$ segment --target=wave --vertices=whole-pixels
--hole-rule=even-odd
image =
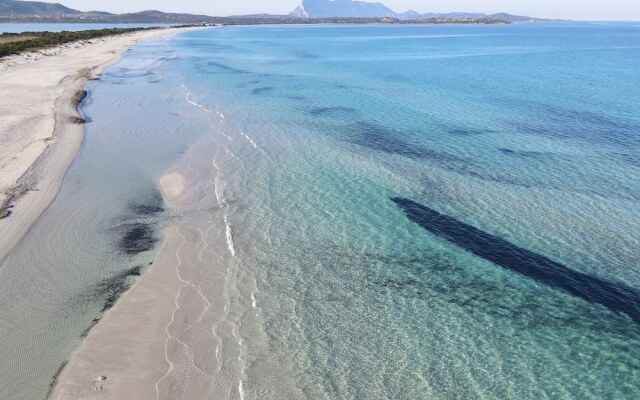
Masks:
[[[244,390],[243,387],[243,382],[241,379],[239,382],[239,386],[238,388],[240,400],[244,400],[245,396]]]
[[[241,131],[241,135],[247,139],[254,148],[257,148],[257,146],[254,140],[243,131]]]
[[[226,215],[225,214],[224,219],[226,227],[226,237],[228,248],[232,256],[236,257],[235,243],[234,245],[232,230],[231,226],[228,220],[228,216]]]
[[[257,300],[255,296],[255,294],[253,291],[251,294],[252,306],[254,309],[257,308]]]

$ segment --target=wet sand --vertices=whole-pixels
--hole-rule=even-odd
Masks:
[[[166,232],[166,239],[159,253],[159,260],[153,266],[154,274],[144,274],[144,284],[137,283],[104,317],[99,325],[90,332],[82,347],[67,366],[58,379],[60,385],[54,392],[52,398],[57,399],[157,399],[156,384],[166,372],[167,366],[164,350],[164,340],[157,340],[166,336],[165,328],[170,324],[175,306],[175,294],[183,284],[176,273],[176,265],[179,252],[185,244],[177,229],[171,229]],[[106,380],[100,381],[100,376],[105,376]],[[99,329],[106,325],[111,329]]]
[[[235,284],[235,275],[230,262],[233,257],[226,245],[226,229],[222,220],[223,206],[215,207],[211,218],[202,218],[202,207],[210,208],[215,202],[215,190],[211,190],[207,183],[214,177],[211,159],[215,143],[196,143],[181,163],[162,177],[159,183],[165,203],[180,220],[165,229],[163,242],[151,267],[116,304],[89,333],[59,376],[51,398],[56,399],[171,399],[180,398],[205,399],[214,394],[221,399],[240,397],[237,377],[240,344],[237,335],[237,327],[229,318],[229,298]]]
[[[179,274],[180,265],[188,246],[185,230],[178,227],[166,228],[164,242],[153,265],[153,273],[145,274],[102,319],[98,327],[91,331],[80,348],[58,378],[59,385],[54,390],[52,399],[156,399],[158,395],[158,383],[167,372],[169,365],[165,352],[167,328],[173,320],[181,288],[185,282]],[[177,173],[171,173],[162,178],[162,188],[166,201],[176,203],[183,191],[179,184],[184,182],[184,177]]]
[[[83,128],[74,98],[90,80],[98,78],[104,69],[120,60],[125,51],[139,41],[174,34],[188,28],[151,30],[86,41],[72,43],[32,53],[25,53],[0,59],[0,149],[0,211],[9,209],[9,217],[0,219],[0,267],[8,254],[52,201],[59,190],[66,172],[79,150],[83,137]]]

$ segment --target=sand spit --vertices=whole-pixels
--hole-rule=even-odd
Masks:
[[[190,28],[178,28],[143,31],[110,37],[72,43],[32,53],[25,53],[0,59],[0,215],[7,218],[0,218],[0,266],[10,251],[20,240],[55,197],[62,183],[63,178],[81,145],[83,137],[83,120],[76,108],[86,96],[84,89],[88,81],[99,78],[104,69],[120,60],[123,53],[138,41],[174,34]]]
[[[227,247],[225,218],[228,207],[218,197],[221,192],[218,165],[227,154],[222,143],[212,133],[194,144],[180,163],[161,177],[159,183],[165,206],[177,217],[172,225],[166,228],[163,242],[152,265],[103,317],[72,356],[59,376],[51,398],[56,400],[89,399],[113,400],[208,399],[231,399],[242,398],[243,345],[239,332],[239,317],[243,312],[233,305],[240,294],[237,289],[238,265],[234,256]],[[103,375],[107,380],[96,380]]]
[[[109,329],[94,329],[90,331],[84,343],[58,378],[58,387],[54,389],[52,399],[157,399],[156,384],[166,372],[167,366],[164,350],[164,342],[166,326],[170,324],[175,307],[175,294],[183,284],[176,273],[179,251],[184,242],[179,235],[177,229],[169,229],[166,233],[164,244],[160,250],[158,260],[153,266],[154,273],[143,275],[144,284],[137,283],[124,296],[129,301],[119,301],[100,321],[100,326],[107,325]]]
[[[179,398],[187,391],[190,398],[208,398],[214,392],[219,399],[238,398],[237,388],[228,386],[233,380],[224,380],[220,371],[228,367],[227,354],[220,354],[225,338],[231,338],[234,328],[226,320],[227,300],[226,293],[228,270],[215,268],[229,265],[229,255],[222,245],[219,252],[210,250],[206,245],[206,238],[213,238],[215,243],[223,243],[224,227],[220,224],[199,223],[199,218],[190,219],[187,215],[197,209],[202,194],[184,188],[195,188],[202,177],[199,173],[189,176],[179,172],[169,172],[160,181],[165,203],[178,213],[183,214],[183,221],[165,229],[165,239],[150,270],[142,276],[104,316],[97,326],[89,332],[83,343],[63,369],[52,392],[52,399],[150,400]],[[238,360],[235,351],[227,350],[233,354],[231,360]],[[234,350],[234,344],[223,346]]]

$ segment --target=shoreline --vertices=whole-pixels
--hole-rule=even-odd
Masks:
[[[25,107],[25,111],[14,119],[12,114],[0,114],[0,140],[7,136],[4,128],[14,123],[27,146],[40,142],[44,144],[40,152],[28,154],[34,158],[31,164],[7,162],[0,148],[0,174],[5,168],[15,171],[21,167],[25,170],[8,190],[3,190],[7,185],[0,179],[0,207],[6,201],[11,201],[10,216],[0,220],[0,270],[11,252],[54,201],[62,186],[65,175],[77,156],[84,139],[84,121],[79,109],[86,96],[86,86],[93,80],[97,80],[107,68],[119,62],[126,51],[139,42],[177,34],[186,30],[203,29],[199,27],[185,27],[136,32],[102,39],[96,44],[73,43],[33,54],[22,54],[0,60],[0,94],[14,90],[19,96],[4,96],[5,101],[0,100],[0,110],[13,108],[20,110],[15,104]],[[94,385],[106,384],[92,376],[78,388],[70,381],[79,378],[94,368],[111,367],[108,363],[116,354],[130,360],[125,348],[134,349],[136,356],[142,351],[148,353],[140,356],[140,364],[133,360],[121,385],[117,386],[115,398],[157,398],[156,383],[168,374],[165,353],[167,327],[172,323],[175,293],[183,289],[184,282],[177,274],[176,258],[181,251],[193,252],[190,241],[194,238],[192,228],[173,225],[165,230],[152,266],[154,274],[145,273],[129,285],[112,307],[120,311],[103,313],[99,321],[85,331],[83,340],[67,357],[52,377],[47,398],[64,398],[70,386],[73,391],[90,389],[83,396],[104,398],[108,391],[98,391]],[[176,208],[187,183],[178,172],[171,177],[182,177],[182,181],[162,180],[159,185],[168,208]],[[113,344],[114,335],[118,338],[102,359],[91,360],[83,366],[83,354],[95,355],[93,350],[82,352],[95,336],[104,335],[107,344]],[[31,85],[38,74],[44,75],[49,84],[40,91]],[[41,135],[36,139],[24,133],[42,120],[46,122],[37,132]],[[139,334],[132,340],[122,333],[130,329],[132,315],[137,316],[134,329]],[[120,370],[122,361],[120,357],[110,370]],[[102,319],[107,319],[107,329],[94,329],[102,326]],[[120,301],[125,297],[134,299],[133,303]],[[12,155],[11,161],[22,161],[18,156]],[[34,93],[46,95],[34,100]],[[41,113],[34,116],[34,108]],[[77,398],[76,392],[69,398]]]
[[[202,233],[192,221],[185,220],[165,228],[152,265],[125,291],[112,308],[108,310],[61,367],[52,384],[49,398],[57,400],[90,399],[121,399],[156,400],[170,395],[170,389],[166,387],[171,376],[181,365],[175,359],[185,344],[179,338],[178,331],[189,328],[184,326],[199,315],[204,320],[223,313],[224,303],[221,299],[208,303],[200,310],[201,304],[187,300],[194,289],[198,291],[198,298],[203,295],[194,281],[194,269],[198,262],[194,260],[202,243]],[[182,163],[172,168],[161,177],[158,185],[167,208],[178,214],[194,207],[199,196],[187,189],[197,184],[201,177],[197,174],[189,177],[185,171],[181,171]],[[217,393],[230,393],[232,389],[217,381],[214,372],[222,367],[217,357],[208,368],[203,363],[201,373],[208,373],[210,385],[217,385]],[[210,343],[217,350],[221,343]]]
[[[198,27],[187,27],[140,31],[116,36],[71,43],[51,48],[4,57],[0,61],[0,139],[6,146],[5,150],[0,149],[0,210],[7,210],[8,215],[0,221],[0,269],[9,254],[56,197],[68,169],[77,155],[84,137],[84,129],[82,118],[77,107],[82,100],[77,97],[91,80],[98,79],[105,69],[119,62],[126,51],[138,42],[180,33]]]
[[[51,390],[47,398],[56,400],[81,398],[86,399],[154,399],[158,397],[157,384],[169,368],[164,350],[166,331],[166,327],[171,323],[175,307],[174,294],[180,291],[182,283],[176,272],[177,257],[185,241],[180,235],[177,226],[166,229],[153,264],[148,268],[153,268],[153,273],[147,271],[130,286],[116,302],[113,307],[103,314],[98,324],[92,327],[82,342],[62,365],[51,383]]]
[[[172,366],[166,355],[167,327],[173,322],[178,304],[178,297],[184,282],[180,275],[179,268],[181,262],[180,251],[190,244],[180,232],[180,225],[171,225],[165,229],[152,264],[153,273],[147,271],[133,283],[101,318],[99,323],[90,330],[80,345],[61,367],[51,384],[51,390],[47,398],[59,400],[80,398],[87,399],[157,399],[160,394],[158,384]],[[185,189],[183,174],[171,173],[162,177],[159,184],[165,203],[173,210],[177,209],[177,201]]]
[[[177,398],[179,390],[195,390],[193,398],[203,398],[204,393],[215,394],[222,398],[238,397],[238,380],[229,378],[240,371],[240,350],[235,323],[229,320],[229,291],[235,284],[235,273],[230,265],[234,257],[225,244],[226,227],[220,214],[212,221],[203,221],[199,209],[216,199],[215,190],[204,193],[194,189],[215,178],[215,168],[210,157],[219,144],[208,135],[193,144],[183,159],[163,174],[157,183],[167,209],[181,219],[166,227],[152,264],[123,294],[111,309],[104,313],[100,321],[88,334],[62,367],[60,373],[52,384],[50,399],[60,400],[85,399],[116,400],[125,399],[150,400]],[[226,208],[219,204],[220,213]]]

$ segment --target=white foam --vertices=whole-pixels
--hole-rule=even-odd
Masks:
[[[220,133],[226,138],[230,141],[233,141],[233,138],[228,135],[224,132],[224,131],[223,129]]]
[[[221,208],[226,205],[226,201],[224,197],[223,186],[220,182],[221,171],[220,167],[216,164],[216,160],[215,155],[212,160],[212,164],[216,170],[216,175],[214,179],[214,191],[218,204]]]
[[[241,400],[244,400],[244,395],[243,382],[241,379],[239,382],[238,392],[239,390],[239,395]]]
[[[228,217],[225,215],[224,219],[226,227],[226,236],[229,252],[230,250],[231,255],[235,257],[236,256],[236,252],[234,243],[233,238],[231,225],[229,224]]]
[[[254,140],[243,131],[241,131],[241,135],[247,139],[254,148],[257,148],[257,146]]]
[[[185,97],[186,101],[194,106],[199,108],[203,110],[208,113],[211,113],[211,110],[206,106],[197,102],[194,100],[192,100],[193,96],[193,94],[189,88],[184,84],[182,84],[182,86],[186,91],[187,92]]]
[[[226,116],[221,112],[217,110],[213,110],[207,106],[199,103],[193,100],[193,94],[189,88],[183,83],[182,86],[186,91],[186,101],[194,106],[199,108],[203,110],[209,114],[212,125],[214,124],[213,117],[214,112],[219,118],[219,124],[220,134],[224,137],[231,142],[233,142],[233,138],[225,133],[225,129],[227,120]]]
[[[241,159],[232,152],[229,148],[225,148],[226,153],[238,161],[241,161]]]
[[[223,192],[219,191],[220,185],[216,184],[215,183],[214,190],[218,204],[220,207],[221,208],[225,206],[226,204],[226,200],[225,200]],[[217,182],[217,177],[216,180]]]

